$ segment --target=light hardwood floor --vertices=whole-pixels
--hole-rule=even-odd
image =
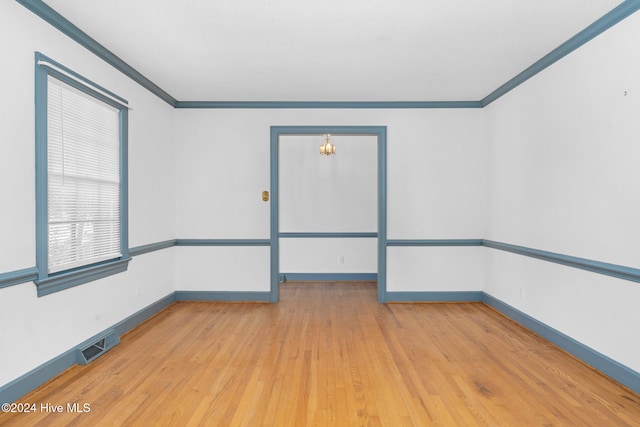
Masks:
[[[17,425],[264,426],[433,426],[528,426],[640,426],[640,397],[482,304],[377,304],[375,283],[287,283],[282,285],[280,304],[178,302],[122,337],[122,343],[90,365],[73,367],[19,401],[64,406],[64,413],[37,412],[28,414],[0,414],[0,425]],[[90,413],[71,413],[65,410],[68,403],[89,404]]]

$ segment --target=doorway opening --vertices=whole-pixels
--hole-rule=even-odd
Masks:
[[[339,281],[348,280],[377,280],[378,303],[386,303],[386,126],[273,126],[271,130],[271,161],[270,170],[271,204],[270,233],[271,259],[270,302],[279,301],[279,287],[285,272],[281,271],[281,250],[295,251],[296,245],[304,244],[309,238],[322,243],[318,246],[320,251],[331,252],[331,244],[348,241],[347,250],[358,251],[360,246],[365,251],[373,251],[376,258],[373,262],[376,273],[363,274],[341,273],[320,273],[318,279]],[[288,182],[296,171],[291,169],[281,170],[281,164],[283,160],[281,149],[286,146],[293,147],[296,141],[302,141],[330,134],[335,142],[344,137],[356,137],[351,142],[358,141],[348,148],[357,148],[359,144],[368,144],[373,147],[373,156],[369,155],[369,161],[376,163],[374,177],[375,195],[365,196],[361,206],[351,205],[351,209],[361,210],[368,209],[374,211],[364,216],[367,228],[376,227],[375,231],[350,227],[353,223],[353,217],[342,224],[343,230],[331,229],[331,221],[352,214],[347,206],[343,212],[324,212],[328,223],[307,227],[304,223],[306,206],[294,207],[288,199],[281,200],[280,193],[282,184],[286,183],[292,191],[297,191],[295,183]],[[309,202],[315,197],[322,199],[322,194],[328,194],[325,188],[316,194],[302,194]],[[313,273],[302,276],[291,275],[288,279],[293,280],[304,278],[314,280]],[[298,210],[298,219],[292,222],[290,217],[291,209]],[[344,255],[334,253],[335,261],[344,263]],[[310,209],[323,210],[321,201]],[[309,216],[313,221],[317,221],[318,211]],[[281,230],[282,218],[287,222],[287,227]],[[323,166],[313,166],[324,168],[329,167],[326,162]],[[290,231],[306,229],[314,231]],[[314,262],[308,259],[299,262]],[[324,183],[319,182],[320,189]],[[371,244],[372,239],[376,245]]]

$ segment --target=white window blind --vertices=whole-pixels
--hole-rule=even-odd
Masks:
[[[120,215],[120,177],[119,110],[49,75],[48,82],[47,120],[48,202],[48,272],[53,273],[120,257],[121,220]]]

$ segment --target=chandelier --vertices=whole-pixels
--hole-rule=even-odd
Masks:
[[[325,143],[320,146],[320,154],[323,155],[331,155],[336,153],[336,149],[335,145],[331,144],[330,139],[330,134],[325,134]]]

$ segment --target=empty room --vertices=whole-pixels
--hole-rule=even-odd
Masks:
[[[640,191],[640,0],[542,0],[534,2],[494,0],[355,1],[111,0],[7,0],[0,2],[0,74],[3,78],[0,136],[0,425],[449,426],[593,425],[640,426]]]

